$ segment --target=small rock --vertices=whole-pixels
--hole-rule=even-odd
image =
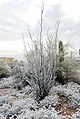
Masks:
[[[9,118],[13,115],[11,113],[7,115],[6,119],[11,119]]]
[[[15,115],[17,114],[13,115],[11,119],[17,119],[17,115]]]

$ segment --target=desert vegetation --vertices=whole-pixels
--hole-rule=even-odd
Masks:
[[[7,64],[6,63],[1,61],[0,64],[0,79],[3,78],[5,78],[9,76],[9,68]]]
[[[79,119],[80,117],[80,85],[78,81],[76,81],[77,70],[78,68],[76,59],[70,57],[67,53],[67,56],[65,51],[66,47],[63,42],[63,41],[58,39],[59,28],[60,26],[60,21],[56,21],[56,24],[54,36],[51,35],[50,30],[47,30],[47,33],[45,37],[43,34],[43,20],[44,8],[44,4],[42,4],[41,10],[40,31],[38,36],[35,40],[32,35],[32,34],[28,25],[27,26],[28,31],[31,42],[29,42],[31,43],[26,45],[26,43],[25,38],[23,33],[21,33],[25,51],[24,53],[25,55],[26,61],[17,61],[17,60],[7,64],[1,62],[0,65],[0,119],[64,119]],[[29,49],[27,49],[27,45],[28,45]]]

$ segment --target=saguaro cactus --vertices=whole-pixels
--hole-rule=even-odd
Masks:
[[[62,41],[60,41],[59,44],[59,61],[60,63],[64,61],[64,49]]]
[[[56,74],[57,74],[56,80],[61,83],[64,84],[65,81],[64,76],[64,69],[62,63],[63,65],[64,57],[64,49],[62,41],[60,41],[59,44],[59,60],[58,69]]]

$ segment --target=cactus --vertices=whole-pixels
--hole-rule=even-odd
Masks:
[[[59,60],[58,69],[56,73],[57,77],[56,76],[56,81],[60,82],[60,83],[64,84],[65,80],[64,75],[64,70],[63,66],[64,58],[64,50],[62,41],[60,41],[59,44]]]
[[[59,44],[59,61],[60,63],[64,61],[64,50],[62,41],[60,41]]]

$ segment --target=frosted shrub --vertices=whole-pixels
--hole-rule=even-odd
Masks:
[[[25,43],[25,39],[23,33],[21,33],[22,35],[25,51],[25,55],[27,62],[27,68],[28,72],[27,74],[27,78],[30,82],[30,85],[34,88],[36,96],[37,101],[38,100],[41,100],[45,98],[48,94],[55,80],[55,73],[57,61],[57,42],[58,32],[60,21],[57,21],[56,24],[54,36],[52,37],[49,31],[47,31],[47,35],[43,36],[43,18],[44,8],[44,4],[42,0],[41,14],[40,25],[40,30],[37,37],[35,38],[33,38],[28,25],[27,26],[30,39],[30,45],[27,41],[26,41]],[[27,46],[26,43],[27,42]]]
[[[23,87],[30,84],[29,83],[27,80],[27,76],[25,75],[27,75],[26,64],[25,63],[21,61],[19,62],[20,61],[16,61],[14,62],[13,62],[9,64],[11,68],[11,75],[14,76],[15,80],[16,78],[15,83],[14,85],[18,85],[16,86],[20,87],[21,90],[21,87]]]
[[[28,73],[27,78],[30,82],[30,85],[34,88],[36,96],[37,101],[38,100],[41,100],[45,98],[48,94],[54,82],[55,78],[56,62],[57,64],[56,55],[57,57],[56,52],[57,52],[56,50],[56,46],[57,44],[56,43],[58,32],[59,23],[57,23],[56,31],[55,36],[55,40],[53,37],[52,39],[50,35],[49,32],[44,40],[44,38],[42,34],[43,30],[42,32],[42,25],[43,17],[42,19],[43,13],[43,7],[41,10],[41,15],[40,32],[38,38],[35,40],[32,38],[29,27],[28,26],[29,37],[30,35],[31,44],[27,44],[29,45],[29,51],[27,51],[26,44],[23,33],[22,35],[24,44],[25,52],[25,54],[27,61],[28,66],[27,64]]]
[[[59,83],[64,84],[69,81],[73,79],[74,79],[74,77],[76,73],[76,68],[74,59],[69,58],[70,56],[69,57],[65,57],[66,52],[64,52],[64,48],[65,48],[62,42],[63,41],[59,41],[59,51],[58,55],[59,53],[59,58],[57,67],[56,76],[56,81],[61,82]]]

